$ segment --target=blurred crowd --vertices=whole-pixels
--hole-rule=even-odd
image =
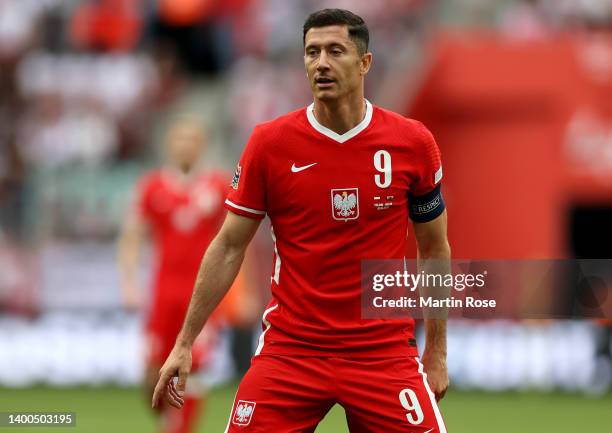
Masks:
[[[129,161],[139,164],[154,162],[158,155],[155,126],[191,95],[201,96],[190,109],[211,115],[201,119],[217,134],[216,163],[229,166],[239,153],[251,129],[256,123],[306,104],[309,92],[305,82],[299,53],[301,45],[301,24],[307,12],[323,6],[325,2],[315,1],[236,0],[232,1],[188,0],[149,2],[134,0],[71,1],[67,0],[0,0],[0,176],[2,200],[2,235],[11,239],[34,241],[41,233],[27,215],[49,215],[48,208],[39,209],[32,201],[50,195],[48,177],[43,177],[43,191],[38,191],[37,175],[84,167],[93,169]],[[362,9],[374,27],[380,27],[373,45],[386,47],[378,56],[376,75],[381,76],[398,57],[407,38],[415,30],[414,19],[427,2],[413,1],[359,2],[343,5]],[[44,224],[52,230],[51,236],[57,235],[57,224]],[[63,204],[45,202],[45,206],[57,207]]]
[[[59,196],[49,192],[49,177],[37,177],[37,173],[56,173],[68,167],[97,167],[132,162],[143,164],[154,162],[159,155],[157,148],[158,125],[172,111],[186,107],[199,112],[216,139],[215,164],[232,165],[254,124],[307,104],[309,97],[301,62],[301,25],[307,12],[331,5],[350,8],[367,17],[373,34],[371,48],[377,58],[367,92],[379,103],[392,109],[406,106],[404,100],[417,83],[427,55],[425,47],[429,34],[442,25],[497,29],[512,38],[546,37],[568,29],[597,30],[608,28],[612,20],[612,2],[605,0],[434,1],[430,0],[341,1],[307,0],[288,1],[278,0],[161,0],[155,3],[142,0],[0,0],[0,188],[2,217],[0,232],[5,239],[36,240],[41,234],[33,215],[48,215],[47,208],[39,208],[41,198],[53,195],[43,206],[63,206],[52,202]],[[56,223],[43,225],[55,236],[58,228]]]
[[[445,14],[445,21],[461,26],[498,28],[507,37],[520,39],[544,37],[549,37],[569,31],[592,31],[609,30],[612,19],[612,3],[608,0],[498,0],[494,1],[480,0],[461,0],[446,3]]]

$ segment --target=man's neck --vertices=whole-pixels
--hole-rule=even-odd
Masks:
[[[366,108],[365,99],[361,93],[352,98],[343,99],[342,101],[327,101],[315,100],[314,107],[314,116],[320,124],[339,134],[343,134],[357,126],[364,118],[366,113]]]
[[[194,178],[201,168],[199,163],[194,163],[193,165],[187,166],[182,166],[175,164],[170,164],[165,167],[165,171],[173,182],[178,185],[184,185],[190,183]]]

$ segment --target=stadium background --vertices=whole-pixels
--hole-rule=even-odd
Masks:
[[[194,114],[210,132],[209,165],[231,171],[254,124],[310,103],[301,57],[301,25],[308,12],[327,6],[344,7],[363,15],[370,26],[375,63],[367,82],[367,95],[374,103],[423,120],[436,136],[444,156],[445,192],[450,218],[449,236],[456,258],[612,258],[612,3],[607,0],[439,0],[320,1],[249,0],[0,0],[0,410],[63,410],[77,412],[77,431],[151,432],[152,424],[137,388],[142,371],[140,316],[122,309],[115,258],[116,237],[137,176],[160,162],[163,132],[178,114]],[[451,321],[449,328],[449,368],[453,390],[442,404],[450,432],[612,432],[610,330],[601,322],[584,320],[496,321]],[[214,387],[201,431],[221,431],[226,423],[237,377],[249,352],[249,331],[258,325],[245,319],[227,332],[207,378]],[[259,298],[244,317],[256,317],[266,297],[271,244],[264,226],[250,251],[248,289]],[[336,408],[317,432],[344,432],[341,410]]]

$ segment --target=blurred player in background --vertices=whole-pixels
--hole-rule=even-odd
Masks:
[[[153,241],[156,267],[153,283],[153,294],[146,318],[147,349],[145,375],[146,399],[150,399],[159,369],[170,352],[185,316],[202,255],[217,232],[225,215],[223,203],[228,187],[227,176],[220,173],[202,171],[201,162],[206,150],[206,133],[194,118],[183,117],[175,121],[169,128],[166,138],[167,163],[163,168],[146,174],[137,185],[135,201],[125,222],[119,242],[119,261],[124,302],[127,309],[140,310],[145,303],[138,279],[140,253],[148,237]],[[161,408],[160,431],[168,433],[190,432],[196,424],[199,403],[205,391],[202,384],[197,385],[194,379],[194,386],[188,389],[183,412],[167,406]],[[218,316],[211,320],[197,338],[193,347],[194,371],[206,365],[220,324]]]
[[[369,32],[363,19],[348,11],[329,8],[310,15],[303,26],[305,67],[314,98],[313,104],[256,127],[240,159],[226,203],[230,212],[203,260],[187,317],[175,346],[161,370],[152,403],[156,406],[163,396],[175,407],[184,407],[186,377],[191,367],[191,348],[198,333],[237,275],[247,246],[265,214],[269,214],[276,251],[271,283],[273,298],[263,316],[264,329],[248,372],[241,381],[225,432],[289,433],[312,432],[335,403],[343,405],[351,433],[447,433],[436,400],[443,397],[449,384],[446,363],[446,321],[442,318],[425,318],[426,342],[421,363],[416,346],[413,320],[361,320],[361,259],[404,259],[410,219],[417,243],[420,270],[432,273],[431,263],[450,260],[445,206],[441,194],[442,167],[440,153],[431,133],[419,122],[372,105],[364,96],[364,82],[373,58],[368,50]]]

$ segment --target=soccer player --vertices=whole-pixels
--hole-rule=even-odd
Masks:
[[[152,301],[146,317],[147,353],[145,363],[145,389],[148,401],[151,397],[159,369],[170,352],[183,322],[191,296],[194,281],[204,252],[221,225],[226,213],[223,203],[228,189],[226,177],[219,173],[203,171],[199,164],[205,151],[206,139],[204,131],[193,118],[183,117],[173,123],[167,132],[166,143],[168,163],[164,168],[147,174],[138,182],[136,199],[123,228],[119,242],[119,261],[124,302],[129,309],[139,309],[143,303],[137,276],[140,251],[147,236],[153,240],[156,266]],[[161,408],[160,431],[176,433],[190,432],[197,419],[198,408],[203,392],[193,380],[186,396],[183,412],[167,406]],[[199,368],[206,363],[216,332],[214,319],[196,339],[193,348],[194,368]]]
[[[373,60],[368,48],[369,32],[363,19],[346,10],[327,9],[310,14],[303,27],[304,61],[314,100],[313,104],[256,127],[239,162],[227,200],[228,216],[202,261],[186,320],[170,355],[161,370],[151,404],[158,405],[163,397],[177,408],[183,406],[186,377],[191,368],[191,347],[197,334],[237,274],[246,247],[264,215],[269,215],[275,245],[271,284],[273,298],[263,315],[263,330],[250,368],[240,383],[225,432],[311,432],[335,403],[344,407],[350,432],[397,432],[446,433],[437,403],[447,390],[446,345],[446,322],[442,319],[425,319],[426,345],[420,360],[413,335],[414,320],[362,320],[360,313],[360,267],[362,259],[403,259],[410,218],[417,243],[419,260],[451,258],[446,232],[447,218],[440,190],[442,171],[439,150],[430,132],[420,123],[375,106],[364,98],[364,81]]]

